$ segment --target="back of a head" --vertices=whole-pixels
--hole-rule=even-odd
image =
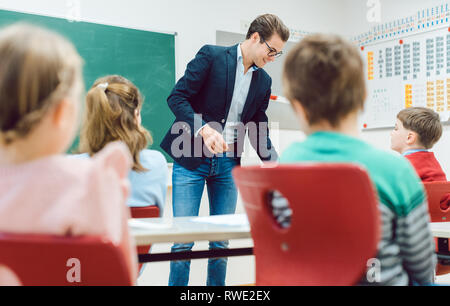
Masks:
[[[48,30],[27,24],[15,24],[0,30],[0,56],[2,63],[0,67],[0,142],[4,145],[8,145],[21,138],[27,136],[30,132],[42,119],[52,107],[63,99],[70,96],[77,100],[82,91],[82,82],[81,69],[82,61],[74,47],[71,43],[58,34]]]
[[[310,126],[324,120],[334,127],[338,126],[341,120],[354,111],[363,110],[366,90],[363,61],[356,47],[349,42],[335,35],[316,34],[304,38],[289,52],[284,67],[284,74],[285,94],[289,100],[300,102],[304,109]]]
[[[440,119],[439,114],[428,108],[422,107],[412,107],[400,111],[397,117],[402,123],[405,129],[413,131],[417,133],[419,137],[419,141],[426,149],[430,149],[438,142],[441,137],[443,132],[443,128]]]
[[[86,96],[86,106],[83,124],[80,139],[80,151],[93,155],[101,150],[109,143],[115,141],[122,141],[126,143],[133,157],[134,161],[133,170],[138,171],[143,171],[147,170],[140,164],[139,154],[152,140],[149,132],[142,127],[138,119],[143,103],[143,98],[137,87],[131,82],[125,78],[117,75],[111,75],[96,80]]]

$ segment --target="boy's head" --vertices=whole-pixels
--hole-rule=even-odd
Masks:
[[[410,149],[431,149],[435,143],[439,140],[442,135],[442,125],[440,121],[439,114],[428,108],[420,107],[414,107],[401,110],[397,116],[397,121],[394,129],[391,134],[391,148],[399,153],[403,153]]]
[[[301,125],[309,126],[325,122],[335,128],[339,126],[342,120],[352,113],[357,112],[363,109],[366,92],[363,61],[356,47],[338,36],[318,34],[306,37],[289,52],[284,67],[284,75],[285,93],[302,119]]]

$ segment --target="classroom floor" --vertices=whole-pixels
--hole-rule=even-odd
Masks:
[[[240,257],[232,257],[228,259],[228,263],[226,283],[227,286],[232,286],[252,284],[255,282],[255,264],[253,256],[242,256]],[[168,282],[170,266],[170,262],[158,262],[146,264],[138,280],[138,286],[167,286]],[[189,285],[194,286],[206,286],[207,263],[207,259],[192,260],[191,265],[190,280]],[[230,241],[230,248],[245,247],[252,247],[253,243],[251,239],[244,239],[240,240],[234,240]],[[152,252],[156,253],[169,252],[172,244],[156,244],[152,246]],[[207,216],[209,212],[206,193],[206,190],[201,204],[200,212],[200,216]],[[436,284],[441,285],[450,285],[450,274],[436,277]],[[208,241],[202,241],[195,244],[193,250],[204,250],[208,249]],[[171,218],[172,214],[171,205],[166,205],[164,212],[164,218]],[[240,197],[237,204],[236,213],[245,213]],[[171,203],[171,194],[167,194],[167,203]]]

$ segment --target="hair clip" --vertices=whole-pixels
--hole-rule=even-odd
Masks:
[[[102,88],[100,89],[106,90],[109,85],[106,81],[105,83],[101,83],[97,85],[97,88]]]

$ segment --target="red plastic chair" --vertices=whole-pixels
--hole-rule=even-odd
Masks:
[[[159,217],[160,213],[159,207],[157,206],[147,206],[145,207],[131,207],[130,209],[131,213],[131,217],[134,218],[140,219],[141,218],[155,218]],[[152,245],[147,245],[149,246],[138,246],[137,249],[137,253],[140,254],[148,254],[150,250],[151,246]],[[143,264],[139,264],[139,270],[141,269]]]
[[[154,218],[159,217],[160,213],[160,211],[158,206],[147,206],[145,207],[131,207],[131,217],[134,218]]]
[[[17,276],[23,286],[128,286],[134,284],[126,254],[122,248],[113,244],[109,241],[97,236],[69,237],[46,235],[5,234],[0,233],[0,266],[5,266]],[[68,274],[73,277],[77,275],[72,273],[76,266],[69,260],[73,258],[78,259],[80,282],[70,282],[74,279],[68,279]]]
[[[447,199],[444,201],[450,201],[450,196],[447,195],[450,193],[450,182],[424,182],[425,189],[427,194],[430,217],[432,222],[450,222],[450,208],[443,210],[441,207],[441,201],[447,196]],[[449,243],[449,239],[441,238],[435,238],[436,246],[436,250],[438,253],[443,252],[450,253]],[[438,263],[436,270],[436,275],[442,275],[450,273],[450,265]]]
[[[441,200],[448,194],[450,194],[450,182],[424,182],[425,189],[427,194],[429,209],[430,216],[432,222],[450,222],[450,208],[444,209],[446,210],[441,209]]]
[[[282,165],[271,168],[250,167],[234,169],[233,176],[240,191],[249,220],[254,244],[254,252],[256,264],[256,285],[262,286],[293,285],[354,285],[365,275],[368,260],[377,255],[377,245],[380,235],[380,221],[376,195],[372,184],[366,172],[357,166],[349,164],[298,164],[296,165]],[[272,214],[270,202],[268,204],[269,192],[278,190],[289,202],[293,212],[290,227],[284,229],[279,226]]]

